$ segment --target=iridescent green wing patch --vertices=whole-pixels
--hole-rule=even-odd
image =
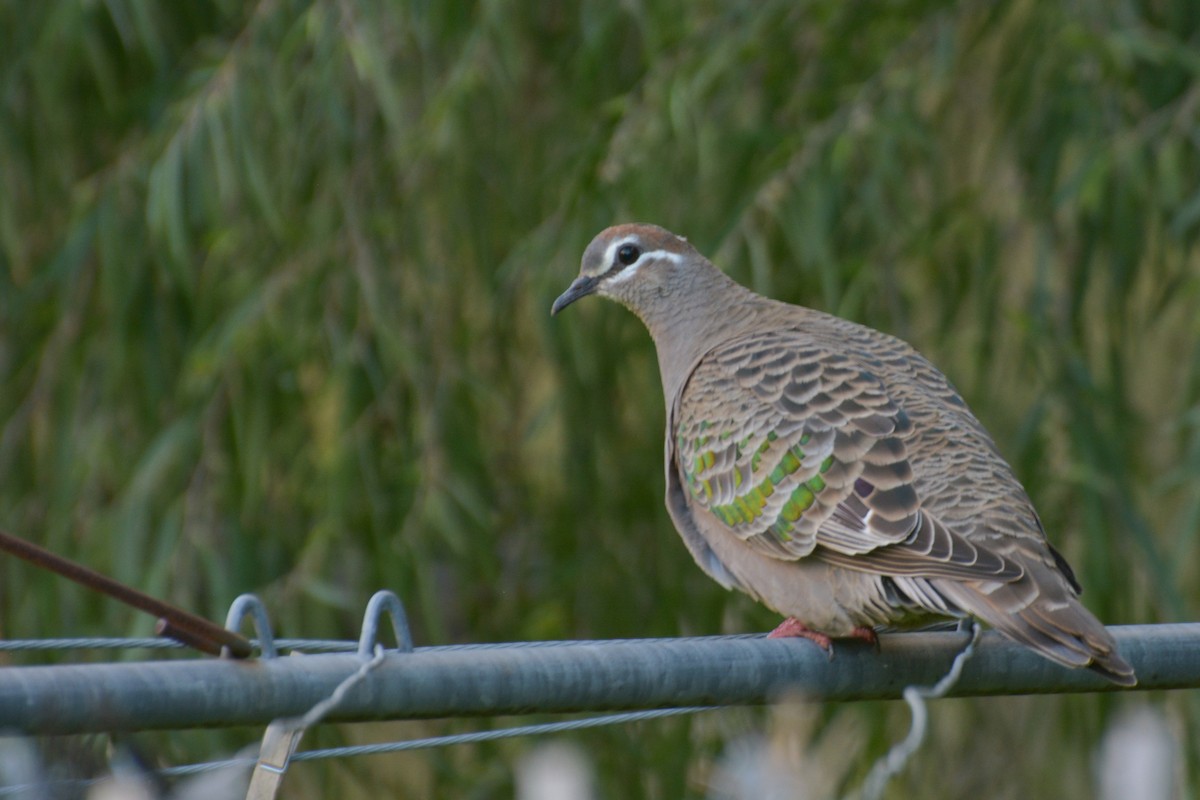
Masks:
[[[911,427],[901,411],[887,398],[874,375],[842,356],[833,356],[789,332],[748,337],[717,349],[701,362],[684,389],[675,416],[676,463],[693,500],[742,539],[769,554],[790,558],[806,555],[818,544],[827,544],[852,553],[890,542],[913,524],[917,503],[901,438]],[[887,501],[879,532],[870,523],[876,510],[872,497]]]

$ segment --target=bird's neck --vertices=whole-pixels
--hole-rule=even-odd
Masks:
[[[666,401],[669,407],[699,359],[716,344],[757,328],[765,317],[777,311],[781,304],[756,294],[714,268],[710,274],[697,276],[697,285],[682,288],[669,302],[652,304],[650,310],[634,309],[649,331],[655,343]]]

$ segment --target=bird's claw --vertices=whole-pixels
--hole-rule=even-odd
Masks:
[[[823,649],[831,661],[833,657],[832,639],[828,635],[812,630],[794,618],[790,616],[768,634],[767,638],[803,638],[813,642]]]
[[[848,638],[856,638],[867,642],[878,654],[880,647],[878,636],[876,632],[873,628],[860,626],[855,628],[850,634]]]
[[[781,638],[803,638],[813,642],[823,649],[831,661],[833,657],[833,639],[826,634],[810,629],[793,617],[789,617],[766,636],[770,639]],[[873,628],[859,626],[853,629],[846,638],[853,638],[862,640],[869,644],[878,652],[879,648],[879,640],[876,632]]]

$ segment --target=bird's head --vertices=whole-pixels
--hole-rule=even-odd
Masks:
[[[707,263],[685,239],[657,226],[646,224],[625,224],[608,228],[595,237],[584,252],[579,275],[552,305],[552,316],[580,298],[593,294],[617,300],[644,318],[647,304],[669,295],[691,271]]]

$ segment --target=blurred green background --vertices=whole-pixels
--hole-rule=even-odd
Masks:
[[[354,637],[371,592],[392,587],[406,601],[419,644],[561,638],[662,636],[769,630],[776,618],[705,579],[686,554],[662,508],[662,400],[651,342],[632,314],[596,300],[552,321],[547,313],[593,234],[615,221],[653,221],[684,235],[741,281],[775,297],[831,311],[907,338],[955,381],[1029,488],[1053,540],[1079,571],[1089,607],[1111,624],[1195,619],[1200,498],[1200,5],[1190,0],[935,3],[866,1],[464,3],[351,0],[9,2],[0,4],[0,526],[218,621],[237,593],[258,592],[283,636]],[[888,796],[1092,798],[1094,747],[1116,710],[1159,704],[1185,743],[1188,782],[1197,785],[1199,705],[1192,693],[1169,696],[1034,698],[938,702],[930,740]],[[568,736],[589,752],[603,797],[705,797],[719,755],[746,734],[780,724],[758,709]],[[512,794],[514,765],[531,741],[295,767],[294,796],[492,797]],[[0,636],[147,634],[152,620],[7,558],[0,560]],[[831,785],[849,789],[908,724],[902,703],[825,707],[791,728],[791,747],[841,737]],[[209,760],[259,736],[247,731],[156,736],[146,742],[164,761]],[[500,720],[319,729],[304,745],[474,729]]]

